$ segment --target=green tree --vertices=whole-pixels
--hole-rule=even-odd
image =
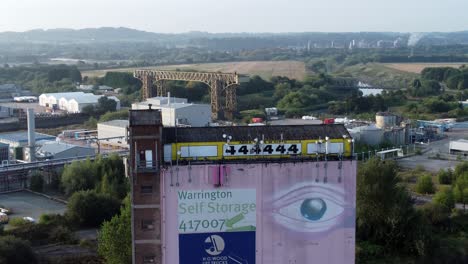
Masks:
[[[105,258],[107,264],[124,264],[131,263],[132,259],[131,234],[131,211],[130,200],[128,196],[124,201],[124,206],[120,210],[120,214],[115,216],[109,221],[104,222],[98,236],[98,251],[101,256]]]
[[[31,176],[30,183],[30,189],[33,191],[37,192],[41,192],[43,191],[44,181],[42,175],[39,173],[35,173]]]
[[[465,173],[459,176],[456,180],[454,186],[454,195],[456,202],[463,203],[465,210],[465,207],[468,202],[468,172],[465,172]]]
[[[107,194],[100,194],[93,191],[89,190],[87,191],[79,191],[73,194],[68,201],[66,215],[71,222],[83,227],[97,227],[104,221],[109,220],[119,211],[120,201]]]
[[[0,236],[0,264],[32,264],[37,263],[36,257],[29,243],[13,236]]]
[[[71,163],[70,165],[66,165],[62,174],[61,181],[61,185],[66,195],[70,195],[77,191],[84,190],[94,189],[99,180],[97,175],[97,171],[92,161],[88,159],[89,160],[84,161],[80,161]]]
[[[359,166],[357,181],[357,240],[364,241],[382,247],[386,254],[409,254],[424,255],[426,252],[428,236],[427,226],[424,223],[424,219],[421,214],[414,209],[413,203],[411,197],[404,187],[399,184],[399,179],[397,176],[397,166],[395,162],[391,161],[382,161],[379,159],[374,158]]]
[[[417,181],[416,186],[415,188],[416,192],[423,194],[431,194],[435,192],[435,188],[433,183],[432,178],[430,175],[424,175],[420,177],[419,177]]]
[[[98,99],[98,104],[95,111],[101,114],[108,112],[112,112],[116,111],[116,107],[117,105],[116,101],[108,98],[104,96],[103,96]]]
[[[454,194],[451,188],[443,188],[437,192],[433,198],[433,203],[442,205],[446,207],[449,210],[453,209],[455,207],[455,203]]]
[[[446,169],[440,169],[437,175],[439,183],[442,184],[450,184],[452,183],[453,173],[452,169],[448,168],[450,169],[444,170]]]

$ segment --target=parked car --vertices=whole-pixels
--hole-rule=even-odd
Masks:
[[[36,221],[34,218],[30,217],[23,217],[23,220],[30,221],[28,222],[35,223]]]
[[[9,219],[8,215],[5,213],[0,212],[0,224],[4,224],[8,223]]]

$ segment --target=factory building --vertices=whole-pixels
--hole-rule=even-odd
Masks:
[[[450,141],[449,148],[449,153],[452,154],[457,155],[461,155],[468,156],[468,140],[462,139],[454,141]]]
[[[274,264],[315,262],[325,264],[353,264],[355,259],[356,162],[353,158],[352,139],[343,125],[258,126],[206,127],[164,127],[161,109],[131,110],[129,120],[129,135],[130,155],[127,166],[131,179],[132,241],[133,263],[191,264],[200,263],[265,263]]]
[[[161,110],[163,125],[168,127],[179,126],[186,126],[199,127],[208,126],[211,121],[211,106],[207,104],[197,104],[187,103],[187,99],[183,98],[158,97],[154,98],[150,98],[143,102],[132,104],[132,109],[136,110],[149,109],[149,108]]]
[[[8,144],[0,143],[0,166],[7,165],[9,164],[10,157],[9,146]]]
[[[63,110],[72,113],[81,113],[84,107],[91,105],[95,107],[98,103],[98,99],[102,97],[102,95],[95,95],[91,93],[75,92],[65,92],[63,93],[49,93],[43,94],[39,96],[39,105],[50,108]],[[120,110],[120,100],[114,96],[110,96],[106,98],[116,101],[116,110]]]
[[[8,144],[10,148],[10,153],[15,159],[19,160],[23,160],[30,155],[27,147],[28,145],[28,131],[16,131],[18,132],[0,133],[0,143]],[[35,132],[32,134],[36,141],[55,141],[56,137]]]

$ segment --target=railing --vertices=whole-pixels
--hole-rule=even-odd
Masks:
[[[68,164],[74,161],[79,161],[88,159],[95,159],[97,155],[90,155],[88,156],[83,156],[61,159],[55,159],[25,163],[17,164],[11,164],[4,166],[0,166],[0,173],[10,171],[23,170],[28,169],[32,169],[49,166],[57,166],[61,165]],[[117,151],[119,152],[104,153],[99,155],[106,157],[111,154],[116,153],[120,156],[124,156],[128,155],[128,151]]]

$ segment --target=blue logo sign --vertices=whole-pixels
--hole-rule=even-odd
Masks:
[[[179,264],[255,264],[255,254],[256,250],[255,245],[255,231],[250,231],[248,232],[234,232],[212,233],[205,233],[183,234],[179,234]]]

